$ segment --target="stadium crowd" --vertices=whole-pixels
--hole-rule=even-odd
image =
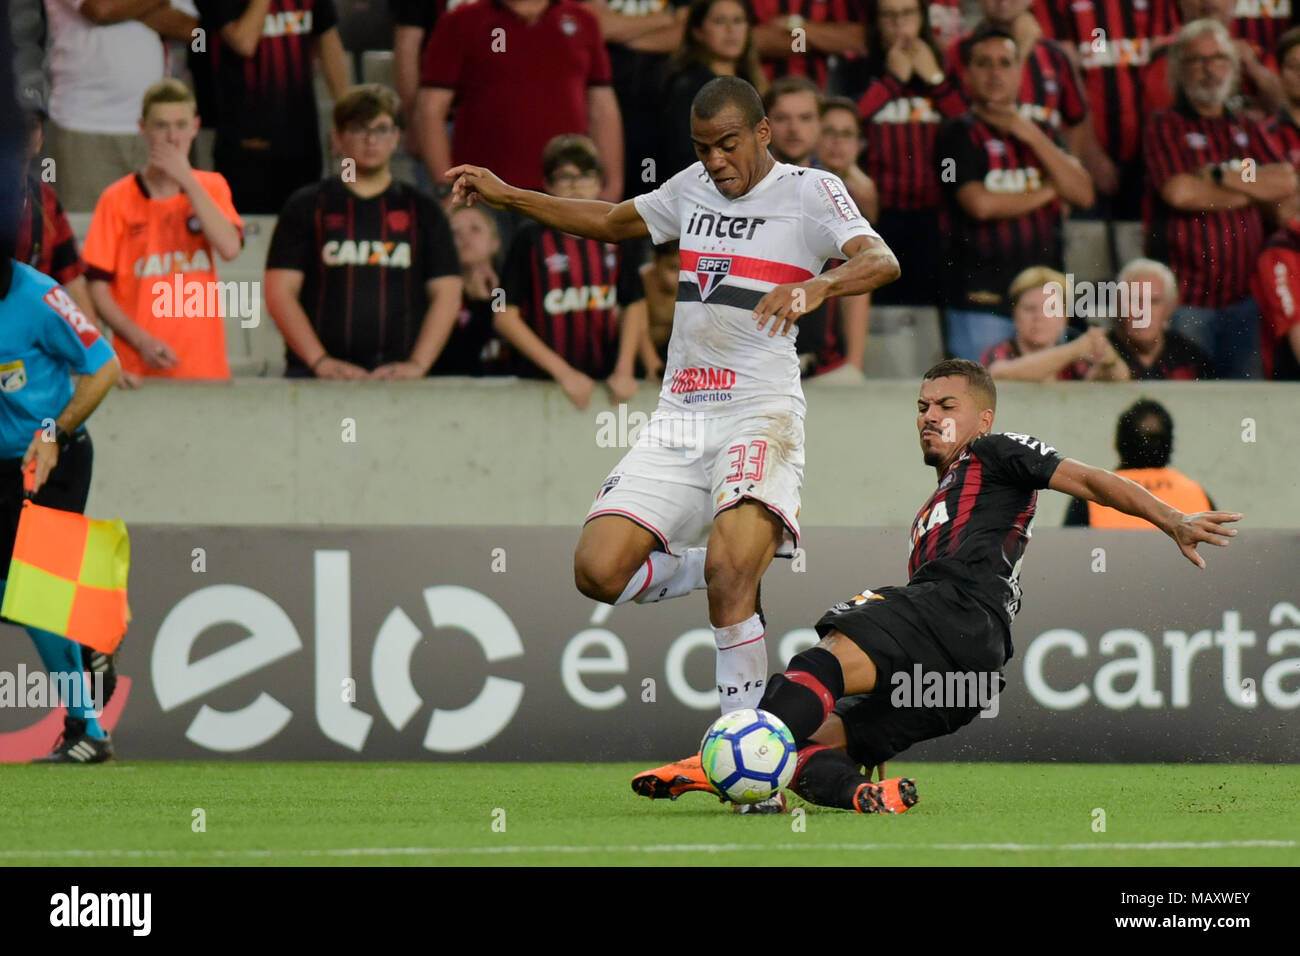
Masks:
[[[834,300],[800,319],[796,345],[804,375],[862,381],[872,305],[939,308],[946,355],[980,360],[1001,380],[1300,379],[1300,29],[1288,3],[1200,0],[392,0],[391,9],[356,0],[9,0],[19,90],[29,121],[29,184],[16,257],[51,275],[112,335],[124,386],[154,378],[229,379],[223,321],[208,290],[241,247],[245,216],[277,216],[263,275],[266,306],[285,342],[287,376],[354,380],[500,374],[554,379],[581,409],[601,382],[618,401],[663,372],[680,269],[676,247],[582,239],[483,207],[453,208],[443,171],[463,162],[488,167],[510,183],[563,196],[618,201],[653,189],[695,160],[688,116],[693,95],[713,76],[740,75],[762,93],[777,160],[834,171],[898,256],[903,277],[874,296]],[[1065,272],[1065,230],[1069,221],[1100,220],[1111,237],[1105,296]],[[350,82],[365,49],[392,50],[392,85]],[[1141,220],[1145,255],[1118,262],[1114,225]],[[64,211],[93,214],[80,250]],[[331,100],[318,103],[318,71]]]

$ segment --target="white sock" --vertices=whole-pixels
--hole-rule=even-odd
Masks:
[[[757,707],[763,695],[767,674],[767,655],[764,628],[757,614],[737,624],[724,627],[714,627],[715,639],[718,650],[716,671],[721,710],[724,715],[735,710]]]
[[[704,561],[706,548],[689,548],[680,556],[657,551],[652,553],[632,577],[614,605],[619,605],[632,601],[645,604],[682,596],[693,590],[706,587],[704,579]]]

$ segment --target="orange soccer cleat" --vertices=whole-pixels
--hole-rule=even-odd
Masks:
[[[633,778],[632,789],[639,795],[652,799],[675,799],[685,792],[700,791],[718,795],[716,790],[708,781],[702,768],[700,755],[698,753],[689,757],[639,774]]]
[[[855,792],[853,800],[855,813],[903,813],[919,801],[915,781],[909,778],[892,778],[877,783],[869,782],[861,784]]]

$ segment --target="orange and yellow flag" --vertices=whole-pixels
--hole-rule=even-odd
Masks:
[[[114,653],[131,619],[127,601],[127,583],[130,555],[129,536],[122,520],[92,520],[80,514],[39,506],[28,500],[23,503],[0,615],[15,622],[51,631],[106,653]]]

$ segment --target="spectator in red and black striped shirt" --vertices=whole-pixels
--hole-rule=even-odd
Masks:
[[[986,25],[964,46],[972,111],[942,124],[935,150],[944,195],[942,235],[945,243],[942,271],[945,289],[944,333],[948,355],[977,361],[986,348],[1015,334],[1006,292],[1014,276],[1034,264],[1062,268],[1062,202],[1087,208],[1094,200],[1093,184],[1084,168],[1061,148],[1058,133],[1028,120],[1015,108],[1021,68],[1013,35]]]
[[[49,276],[67,289],[82,310],[90,317],[96,316],[84,277],[86,267],[80,256],[75,237],[56,192],[49,183],[28,174],[25,179],[23,202],[17,225],[16,242],[13,258]],[[27,165],[39,157],[43,146],[43,108],[30,108],[25,111],[27,120]]]
[[[212,0],[204,4],[204,22],[208,26],[215,128],[214,165],[229,183],[235,207],[243,214],[277,214],[294,190],[318,180],[323,172],[313,71],[318,59],[332,96],[339,98],[348,86],[348,72],[333,0]]]
[[[1255,270],[1252,287],[1263,316],[1262,354],[1265,377],[1277,380],[1300,381],[1300,219],[1292,219],[1266,242]]]
[[[1019,107],[1029,120],[1049,126],[1060,133],[1072,154],[1079,158],[1091,175],[1105,175],[1105,158],[1089,119],[1087,102],[1081,78],[1067,51],[1056,41],[1042,35],[1042,30],[1030,10],[1033,0],[979,0],[983,16],[981,23],[1000,28],[1016,37],[1019,54],[1024,65],[1019,97]],[[964,87],[965,74],[959,45],[972,35],[968,32],[952,42],[946,55],[949,73]]]
[[[25,180],[12,257],[48,275],[65,288],[76,303],[89,318],[102,328],[102,323],[94,306],[85,275],[87,268],[81,257],[74,234],[58,196],[52,184],[29,174]],[[26,165],[30,166],[41,154],[44,142],[44,122],[47,117],[43,92],[33,88],[20,90],[20,99],[27,121]],[[122,369],[119,373],[119,386],[134,387],[140,384],[139,377]]]
[[[753,36],[769,82],[786,75],[806,76],[823,92],[828,91],[829,69],[828,59],[832,56],[864,52],[866,41],[857,1],[852,0],[754,0],[753,5],[758,21]]]
[[[627,306],[644,300],[636,262],[627,260],[618,244],[576,236],[530,221],[521,226],[513,239],[501,275],[507,307],[495,317],[496,332],[517,352],[516,373],[526,377],[549,377],[555,380],[578,409],[586,409],[597,380],[604,381],[615,403],[624,401],[637,391],[633,374],[638,347],[646,331],[645,308],[629,311]],[[548,193],[565,198],[595,200],[602,189],[602,167],[594,143],[585,136],[561,135],[547,144],[542,157],[542,176]]]
[[[1111,219],[1139,219],[1143,190],[1141,159],[1142,116],[1141,111],[1142,71],[1149,61],[1155,40],[1172,32],[1175,19],[1174,0],[1147,0],[1143,4],[1130,0],[1042,0],[1032,8],[1043,29],[1076,57],[1084,79],[1093,127],[1105,158],[1089,168]]]
[[[1278,109],[1282,103],[1281,85],[1277,73],[1277,62],[1269,51],[1236,34],[1236,22],[1233,18],[1234,0],[1177,0],[1183,23],[1200,19],[1212,19],[1222,23],[1233,37],[1239,60],[1242,103],[1232,103],[1234,110],[1249,109],[1266,116]],[[1170,83],[1168,54],[1171,36],[1154,49],[1149,63],[1143,72],[1142,108],[1145,115],[1173,106],[1174,92]]]
[[[1150,189],[1150,207],[1147,219],[1147,251],[1151,257],[1167,263],[1179,277],[1183,306],[1173,317],[1173,327],[1198,343],[1210,354],[1220,377],[1259,378],[1261,374],[1259,309],[1249,290],[1251,276],[1266,234],[1263,210],[1296,193],[1297,172],[1285,161],[1259,121],[1231,113],[1225,105],[1237,81],[1236,50],[1225,27],[1215,20],[1199,20],[1182,27],[1170,48],[1171,70],[1178,88],[1175,108],[1152,115],[1143,138]]]
[[[942,119],[963,114],[968,106],[962,94],[940,67],[940,51],[930,31],[928,8],[919,0],[867,0],[868,70],[875,77],[857,104],[867,140],[863,168],[878,190],[880,216],[875,228],[888,237],[903,270],[899,279],[872,294],[876,304],[935,305],[939,260],[938,235],[939,178],[934,156],[934,144]]]
[[[1284,159],[1300,172],[1300,27],[1285,33],[1277,46],[1276,59],[1279,64],[1283,103],[1277,114],[1265,124],[1265,130],[1276,142]],[[1293,197],[1280,204],[1276,220],[1284,225],[1300,215],[1300,197]]]
[[[1297,22],[1296,15],[1300,11],[1293,0],[1229,0],[1231,18],[1227,24],[1233,37],[1241,38],[1261,50],[1273,50],[1284,32]],[[1175,9],[1172,33],[1184,23],[1209,14],[1199,13],[1190,16]]]

